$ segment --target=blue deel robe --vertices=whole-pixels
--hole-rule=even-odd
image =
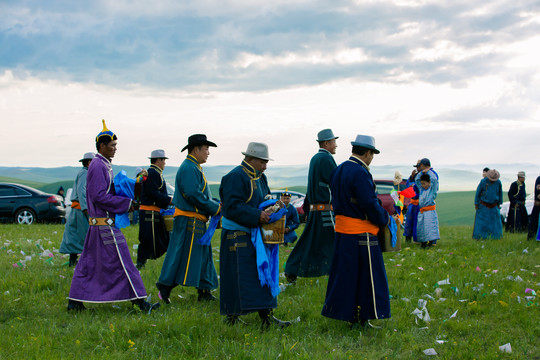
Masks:
[[[287,210],[285,227],[290,230],[289,232],[284,234],[284,243],[294,243],[297,239],[297,235],[295,231],[299,226],[300,222],[298,213],[296,209],[293,205],[289,204],[286,208]]]
[[[404,230],[403,236],[408,237],[412,237],[414,242],[417,242],[417,222],[419,209],[418,205],[413,204],[409,202],[405,219]],[[419,196],[419,191],[414,180],[414,176],[411,175],[407,181],[406,188],[412,186],[415,192],[415,196],[410,199],[412,200],[418,200]]]
[[[419,196],[419,201],[417,221],[417,242],[425,242],[430,241],[435,245],[440,237],[439,232],[438,217],[436,211],[431,211],[420,213],[420,208],[426,206],[435,205],[435,200],[438,194],[439,188],[439,176],[432,167],[426,172],[430,177],[430,187],[428,193],[424,194],[424,198],[423,201],[420,200],[422,196],[422,188],[420,182],[420,178],[423,172],[418,173],[415,178],[415,183],[417,187]],[[420,228],[420,221],[423,221],[421,230]],[[423,231],[422,235],[420,235],[419,231]]]
[[[179,285],[195,287],[204,290],[212,290],[217,288],[218,282],[216,270],[214,265],[211,245],[200,245],[197,240],[206,232],[206,223],[196,218],[181,215],[174,218],[173,230],[158,282],[171,287]],[[220,205],[212,196],[202,169],[195,157],[188,155],[177,171],[174,196],[172,201],[175,207],[181,210],[199,213],[209,217],[217,214],[220,210]]]
[[[390,301],[388,283],[382,253],[376,236],[368,233],[356,234],[347,234],[336,232],[335,246],[322,315],[330,318],[352,322],[360,320],[390,318]],[[338,166],[332,174],[331,182],[332,202],[335,214],[363,220],[368,220],[375,225],[383,226],[389,224],[390,217],[388,213],[379,203],[375,190],[375,185],[368,167],[358,158],[351,156],[348,160]]]
[[[302,277],[315,277],[328,275],[333,254],[335,233],[334,232],[334,226],[333,211],[329,210],[323,211],[310,211],[308,215],[306,224],[303,232],[288,258],[285,267],[285,273]],[[335,161],[331,153],[324,149],[319,149],[319,152],[313,156],[310,162],[308,177],[307,197],[310,205],[323,204],[330,204],[332,196],[330,190],[330,174],[336,167]]]
[[[66,223],[62,241],[59,251],[60,253],[69,254],[78,254],[82,253],[84,242],[89,225],[88,221],[88,217],[83,211],[88,209],[86,198],[86,182],[88,170],[88,167],[83,167],[78,173],[73,186],[73,189],[70,200],[72,201],[79,201],[81,209],[72,208]]]
[[[166,229],[165,222],[160,212],[149,210],[139,210],[139,245],[137,255],[137,263],[143,263],[148,259],[156,259],[162,256],[167,250],[169,242],[169,233]],[[161,209],[167,209],[170,203],[170,197],[168,196],[166,182],[162,174],[162,169],[153,164],[147,170],[148,176],[142,185],[142,189],[140,201],[141,205],[146,205],[155,206]]]
[[[266,176],[256,170],[246,162],[242,161],[241,165],[236,167],[222,178],[219,192],[222,203],[222,224],[220,258],[220,314],[225,315],[241,315],[260,310],[277,308],[277,297],[273,297],[270,288],[266,286],[261,286],[258,274],[256,254],[255,248],[251,239],[251,228],[257,228],[261,211],[257,208],[264,200],[265,196],[270,193]]]
[[[508,196],[510,203],[506,226],[506,231],[511,232],[520,232],[527,231],[528,225],[528,215],[525,204],[526,196],[525,183],[520,183],[516,181],[512,183],[508,192]]]
[[[476,212],[473,233],[473,239],[500,239],[502,236],[502,223],[500,213],[500,206],[502,203],[502,185],[500,180],[493,182],[486,177],[481,180],[477,188],[474,202],[477,209]]]
[[[420,178],[421,173],[417,174],[415,181],[420,192],[419,199],[419,209],[417,227],[417,234],[418,242],[426,242],[430,241],[436,243],[438,239],[440,239],[438,218],[436,210],[424,211],[422,214],[421,209],[424,207],[435,205],[435,200],[437,196],[438,184],[436,173],[431,171],[426,172],[430,175],[431,183],[428,189],[424,189],[421,185]]]

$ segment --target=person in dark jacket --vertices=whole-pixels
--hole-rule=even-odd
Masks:
[[[167,250],[169,242],[169,233],[166,229],[164,219],[160,212],[163,209],[167,209],[171,203],[172,199],[167,192],[166,182],[163,177],[162,173],[165,167],[167,158],[164,150],[159,149],[151,152],[150,160],[151,164],[147,171],[147,175],[143,183],[140,201],[139,214],[139,245],[137,255],[137,267],[139,270],[143,268],[148,259],[156,259],[163,255]]]

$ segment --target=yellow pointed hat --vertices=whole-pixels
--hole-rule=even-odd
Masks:
[[[102,119],[103,126],[103,130],[96,136],[96,142],[98,142],[99,138],[103,136],[107,136],[110,137],[111,140],[116,140],[117,138],[115,134],[106,127],[105,121],[106,120]]]

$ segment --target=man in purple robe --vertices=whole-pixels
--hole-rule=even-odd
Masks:
[[[132,199],[115,195],[111,161],[116,152],[117,138],[113,132],[107,129],[103,119],[103,130],[96,138],[96,146],[98,153],[88,168],[87,181],[87,200],[89,221],[90,225],[85,239],[83,251],[74,273],[69,294],[68,311],[80,311],[85,309],[83,302],[100,303],[130,301],[144,311],[151,311],[159,307],[160,303],[152,304],[145,301],[147,294],[140,274],[133,263],[126,240],[121,231],[114,226],[115,213],[124,213],[133,209]]]

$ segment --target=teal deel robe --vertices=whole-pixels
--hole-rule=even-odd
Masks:
[[[335,236],[334,227],[333,211],[328,210],[324,211],[310,211],[307,220],[305,228],[296,245],[291,252],[286,263],[285,273],[302,277],[317,277],[329,274],[331,262],[333,257]],[[319,149],[319,152],[312,157],[309,168],[308,181],[307,198],[310,204],[331,204],[330,175],[337,166],[333,157],[330,152],[324,149]]]
[[[206,232],[206,222],[200,220],[193,217],[183,216],[175,216],[173,229],[159,279],[159,283],[169,286],[184,285],[206,290],[216,289],[218,285],[217,275],[213,260],[211,245],[199,245],[197,241]],[[176,175],[175,192],[173,199],[174,206],[181,210],[199,213],[209,217],[217,214],[220,210],[220,205],[212,196],[202,169],[195,157],[188,155],[181,165]]]

